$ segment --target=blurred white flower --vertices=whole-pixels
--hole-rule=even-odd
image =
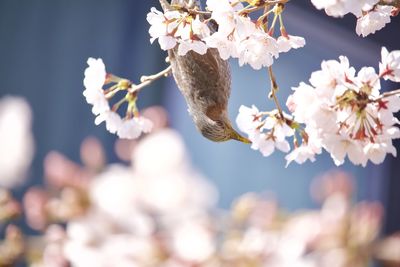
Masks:
[[[31,111],[29,105],[23,98],[7,96],[0,100],[0,183],[0,187],[12,188],[23,183],[26,177],[26,173],[31,163],[34,151],[34,142],[31,130]]]
[[[137,176],[138,192],[145,204],[159,212],[181,212],[185,210],[195,212],[200,209],[201,210],[215,203],[216,195],[215,189],[209,184],[195,171],[192,168],[181,137],[174,130],[162,130],[146,137],[142,141],[135,150],[132,157],[133,161],[134,170]],[[196,188],[195,193],[191,188]]]
[[[214,237],[210,230],[207,229],[206,226],[198,222],[189,221],[176,226],[172,231],[172,246],[177,256],[183,260],[195,263],[204,261],[211,257],[215,250],[215,242]]]
[[[170,129],[159,131],[152,134],[143,139],[135,149],[132,155],[132,161],[134,170],[140,176],[156,176],[188,168],[188,156],[186,152],[185,146],[181,138],[177,132]],[[153,167],[157,165],[157,169]]]
[[[182,260],[194,262],[203,262],[215,251],[214,233],[210,232],[202,222],[208,221],[210,207],[215,206],[216,196],[215,189],[198,173],[192,168],[185,150],[181,137],[173,130],[160,130],[155,133],[146,137],[139,143],[132,156],[132,162],[133,168],[116,165],[112,165],[93,179],[89,186],[89,199],[91,204],[86,214],[80,218],[72,220],[67,223],[67,235],[64,247],[64,256],[75,266],[119,266],[161,266],[159,262],[166,261],[161,256],[171,253]]]

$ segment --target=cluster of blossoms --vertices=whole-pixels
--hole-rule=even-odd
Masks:
[[[290,213],[280,211],[276,201],[255,193],[245,194],[234,202],[230,211],[216,210],[216,191],[190,164],[182,139],[175,131],[160,128],[154,133],[145,137],[140,142],[120,140],[120,147],[133,147],[124,152],[116,150],[119,156],[133,162],[128,166],[119,164],[105,165],[104,152],[96,139],[88,139],[82,144],[81,155],[84,166],[78,165],[56,152],[49,154],[45,161],[46,186],[31,188],[26,192],[22,209],[9,192],[0,191],[0,227],[6,226],[5,238],[0,241],[0,266],[14,266],[18,262],[33,267],[104,266],[167,267],[237,267],[244,266],[267,267],[332,267],[366,266],[374,259],[393,267],[400,263],[399,253],[400,237],[396,235],[378,240],[383,214],[380,203],[368,202],[352,204],[352,182],[345,173],[329,173],[317,179],[313,189],[314,197],[323,204],[321,209]],[[10,223],[23,212],[29,226],[43,234],[32,237],[23,234],[18,228]]]
[[[225,60],[232,58],[238,58],[240,65],[248,64],[255,69],[273,65],[273,60],[279,56],[279,53],[288,51],[292,48],[299,48],[304,46],[305,42],[304,38],[290,35],[287,33],[283,24],[282,14],[284,6],[281,4],[277,4],[272,7],[269,4],[262,16],[253,21],[249,15],[252,12],[251,5],[244,6],[240,1],[220,0],[208,0],[207,3],[207,19],[204,18],[206,15],[195,10],[168,10],[161,12],[153,8],[147,16],[147,20],[151,25],[149,32],[151,36],[151,42],[158,39],[161,49],[168,50],[177,47],[177,51],[178,55],[183,56],[190,51],[194,51],[202,55],[206,54],[208,48],[213,48],[218,49],[221,58]],[[280,35],[274,38],[274,31],[278,21],[280,24]],[[273,19],[269,26],[268,19],[269,14],[274,14]]]
[[[112,133],[116,133],[120,138],[132,139],[140,136],[142,132],[146,133],[151,131],[152,125],[151,121],[139,115],[136,104],[137,94],[138,93],[137,86],[128,80],[120,78],[114,75],[107,73],[102,59],[89,58],[87,62],[89,66],[85,71],[85,75],[84,82],[85,90],[83,93],[87,102],[93,106],[92,110],[93,114],[97,116],[95,122],[97,125],[103,122],[105,122],[107,130]],[[109,100],[120,91],[127,91],[126,96],[110,108]],[[117,112],[117,111],[123,103],[127,102],[126,116],[123,119]],[[103,86],[113,84],[113,85],[104,90]]]
[[[353,163],[365,166],[369,160],[377,164],[383,161],[387,153],[397,155],[392,140],[400,136],[393,113],[399,109],[398,96],[380,94],[380,78],[399,82],[400,51],[388,52],[384,49],[379,74],[372,68],[362,68],[357,75],[345,57],[341,57],[339,62],[333,60],[322,63],[322,69],[312,74],[309,85],[301,83],[286,103],[292,115],[285,114],[281,109],[275,94],[277,88],[273,88],[272,95],[277,105],[277,109],[269,112],[261,112],[255,107],[249,108],[241,106],[237,120],[238,127],[249,136],[253,149],[258,150],[265,156],[269,156],[277,149],[289,154],[286,157],[288,164],[293,161],[300,163],[311,160],[324,149],[329,152],[337,165],[343,164],[346,155]],[[160,1],[164,10],[162,13],[153,7],[147,15],[147,20],[151,25],[149,31],[152,43],[157,39],[162,50],[173,50],[176,56],[184,56],[191,51],[204,56],[209,49],[216,49],[222,59],[237,58],[240,66],[248,64],[256,70],[268,66],[273,86],[275,83],[271,66],[280,53],[305,46],[304,38],[287,34],[283,21],[283,14],[286,1],[248,0],[239,1],[229,0],[207,0],[205,11],[200,10],[199,6],[170,5],[165,1]],[[138,91],[160,77],[168,75],[171,71],[172,66],[155,75],[142,77],[141,84],[137,85],[128,80],[106,73],[102,60],[90,58],[88,62],[89,66],[86,70],[84,84],[86,88],[84,94],[88,103],[93,105],[93,113],[97,116],[95,123],[105,122],[107,129],[121,138],[133,139],[151,130],[152,122],[139,115],[136,104]],[[318,9],[325,9],[328,15],[336,17],[351,13],[358,17],[357,32],[365,36],[383,27],[398,10],[398,1],[356,0],[323,1],[311,0]],[[125,96],[110,108],[110,99],[122,91],[127,91]],[[117,111],[126,101],[127,109],[125,118],[121,118]],[[259,17],[253,18],[249,16],[260,10],[264,10]],[[287,139],[293,138],[293,150]],[[114,85],[104,90],[103,86],[111,83]],[[276,35],[278,24],[280,35]]]
[[[356,30],[357,34],[364,37],[370,34],[372,34],[381,29],[391,21],[391,16],[396,16],[399,12],[400,9],[399,2],[395,0],[340,0],[336,1],[318,0],[311,0],[317,9],[324,9],[328,15],[336,17],[341,17],[349,13],[350,13],[357,17],[357,23]]]
[[[400,51],[389,52],[383,47],[379,74],[371,67],[364,67],[356,74],[355,68],[351,67],[347,58],[342,56],[339,61],[333,60],[323,62],[320,70],[311,74],[310,85],[302,82],[298,87],[293,88],[294,92],[287,100],[287,107],[292,112],[292,116],[277,111],[267,112],[259,112],[256,107],[249,108],[242,106],[239,111],[237,122],[241,130],[248,134],[250,139],[253,143],[251,148],[260,150],[266,156],[270,155],[276,147],[284,152],[288,152],[290,148],[286,138],[293,137],[294,149],[286,157],[289,164],[293,160],[301,164],[308,159],[314,161],[316,154],[320,154],[323,148],[330,153],[336,165],[343,164],[346,156],[355,164],[365,166],[369,160],[376,164],[382,163],[387,153],[396,155],[396,150],[391,141],[400,137],[400,132],[397,126],[399,121],[392,115],[400,109],[400,100],[396,91],[381,93],[380,78],[396,82],[400,82]]]

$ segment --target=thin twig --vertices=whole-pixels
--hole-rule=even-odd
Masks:
[[[274,0],[270,1],[265,1],[262,5],[258,6],[251,7],[250,5],[246,6],[245,8],[238,12],[239,15],[246,14],[248,14],[265,8],[266,7],[277,4],[286,4],[286,3],[291,0]]]
[[[137,85],[133,85],[132,87],[128,89],[129,93],[134,93],[149,85],[156,80],[157,80],[163,77],[166,77],[171,74],[172,68],[171,64],[169,67],[162,71],[156,74],[147,76],[142,76],[140,80],[141,82],[141,83]]]
[[[269,98],[272,98],[275,103],[277,109],[281,118],[284,119],[284,117],[283,112],[277,97],[276,94],[279,88],[271,66],[269,66],[268,69],[269,76],[271,81],[271,90],[269,96]]]

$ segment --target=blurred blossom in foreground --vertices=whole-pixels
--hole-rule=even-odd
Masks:
[[[159,266],[165,257],[175,257],[181,261],[195,262],[203,261],[210,257],[214,250],[214,244],[213,235],[206,229],[210,222],[207,210],[215,204],[216,196],[214,188],[205,181],[191,166],[182,141],[178,134],[171,130],[161,130],[143,139],[137,146],[132,156],[132,168],[120,165],[110,165],[105,171],[94,177],[88,188],[91,205],[84,216],[72,220],[67,223],[64,256],[75,266]]]
[[[31,111],[27,102],[21,98],[8,96],[0,99],[0,183],[0,187],[10,188],[21,184],[24,180],[26,172],[30,165],[33,155],[34,149],[33,136],[31,132]]]

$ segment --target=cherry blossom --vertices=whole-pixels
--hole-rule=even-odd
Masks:
[[[393,7],[389,6],[383,6],[379,5],[374,8],[365,14],[358,18],[357,22],[356,31],[357,34],[365,37],[370,34],[372,34],[381,29],[388,23],[390,23],[390,18]]]
[[[247,14],[242,12],[245,8],[242,4],[234,1],[224,0],[220,1],[212,0],[207,0],[207,10],[211,12],[211,20],[219,26],[216,31],[212,31],[206,23],[197,15],[183,11],[167,11],[163,13],[152,8],[147,18],[151,26],[149,31],[151,36],[151,42],[158,38],[162,49],[166,50],[178,47],[177,51],[180,56],[186,55],[190,50],[202,55],[206,53],[208,48],[216,48],[224,61],[230,58],[238,58],[240,67],[248,63],[253,68],[257,70],[262,68],[271,66],[274,62],[274,58],[278,58],[280,52],[286,52],[293,48],[299,48],[304,46],[305,42],[304,38],[286,34],[286,30],[280,38],[274,38],[272,34],[276,24],[277,18],[282,16],[283,7],[276,5],[270,12],[274,16],[274,22],[269,32],[259,22],[254,22]],[[282,32],[284,29],[281,18],[280,20]]]
[[[382,29],[385,25],[391,21],[391,16],[395,16],[398,7],[395,7],[395,2],[391,3],[388,1],[380,3],[380,0],[335,0],[331,1],[321,0],[311,0],[314,5],[317,9],[324,9],[329,16],[338,17],[342,17],[347,14],[350,13],[357,17],[356,33],[361,36],[365,37],[376,32],[377,31]]]
[[[212,35],[204,39],[208,46],[212,48],[216,48],[218,50],[220,57],[224,60],[228,60],[231,56],[232,58],[236,58],[238,57],[238,53],[236,43],[235,41],[228,38],[223,34],[219,32],[217,32]]]
[[[259,127],[260,127],[262,122],[262,118],[261,114],[256,106],[252,105],[252,107],[250,108],[243,105],[241,105],[239,109],[239,113],[236,119],[236,122],[240,130],[248,134],[254,131]]]
[[[346,156],[355,164],[365,166],[369,160],[376,164],[382,162],[388,152],[396,156],[396,151],[392,143],[393,139],[399,138],[398,120],[392,114],[400,108],[398,97],[394,98],[396,102],[391,111],[385,103],[389,100],[380,99],[380,87],[379,76],[372,67],[364,67],[355,76],[353,68],[349,66],[347,58],[341,57],[339,61],[331,61],[323,62],[320,70],[313,73],[310,80],[312,86],[302,83],[289,98],[288,103],[289,108],[293,113],[295,120],[306,125],[307,141],[311,141],[315,138],[320,139],[321,146],[329,152],[337,165],[343,164]],[[387,51],[384,51],[385,56]]]
[[[279,52],[278,45],[276,40],[268,35],[268,34],[258,31],[248,37],[248,39],[241,41],[238,48],[239,52],[239,65],[242,66],[245,64],[248,64],[252,67],[257,70],[261,69],[263,67],[267,67],[272,65],[274,57],[279,57]]]
[[[238,127],[248,135],[249,139],[252,143],[251,148],[255,150],[259,150],[264,156],[269,156],[274,152],[275,148],[284,152],[288,152],[290,150],[290,146],[285,137],[293,136],[294,132],[292,128],[288,126],[284,119],[280,118],[276,110],[270,112],[270,116],[262,120],[263,114],[257,111],[259,110],[254,106],[251,108],[241,106],[236,120]]]
[[[92,110],[93,114],[97,116],[95,120],[95,124],[98,125],[105,121],[107,130],[113,134],[117,134],[120,138],[131,139],[138,138],[141,134],[150,132],[152,128],[152,122],[145,118],[137,115],[130,118],[123,118],[112,108],[110,108],[108,96],[112,97],[116,92],[129,89],[132,85],[130,81],[106,73],[105,65],[101,59],[88,58],[88,67],[85,71],[84,85],[85,89],[83,93],[87,102],[93,106]],[[132,104],[136,101],[129,92],[124,100],[131,101]],[[103,86],[112,82],[117,83],[109,89],[103,91]],[[130,107],[135,107],[135,105],[128,104],[128,112],[131,113],[137,113],[136,110],[129,110]]]
[[[152,127],[152,122],[146,118],[142,117],[136,118],[136,117],[131,119],[123,121],[117,133],[120,138],[130,139],[134,139],[139,137],[143,131],[143,133],[148,133],[151,131]]]
[[[289,35],[285,36],[281,35],[283,36],[278,37],[277,42],[280,54],[282,52],[287,52],[291,49],[297,49],[305,46],[305,39],[302,37]]]
[[[396,50],[391,52],[389,52],[384,46],[381,51],[381,61],[379,65],[380,73],[381,76],[386,80],[390,80],[396,82],[400,82],[400,50]]]
[[[208,48],[206,44],[202,39],[208,37],[210,33],[210,30],[207,25],[200,20],[199,16],[192,16],[185,12],[173,11],[167,11],[164,13],[159,11],[153,7],[146,17],[151,26],[149,30],[151,43],[158,39],[161,49],[166,50],[172,49],[178,45],[178,55],[182,56],[186,55],[190,50],[202,55],[205,54]]]
[[[356,16],[360,16],[363,10],[367,10],[369,9],[379,2],[379,0],[311,0],[311,1],[317,9],[324,9],[326,13],[330,16],[341,17],[349,13],[353,13]]]
[[[85,71],[85,77],[83,82],[86,89],[83,91],[83,95],[85,96],[87,103],[93,105],[92,109],[93,115],[98,115],[102,113],[110,110],[108,102],[105,96],[102,87],[107,83],[106,78],[107,74],[105,68],[105,66],[102,59],[89,58],[87,62],[89,66]]]
[[[177,43],[177,41],[173,34],[179,24],[178,21],[182,19],[181,13],[177,11],[168,11],[164,13],[157,10],[156,8],[152,7],[150,12],[147,16],[147,20],[151,26],[149,32],[151,38],[150,40],[152,44],[157,38],[161,49],[166,50],[171,49],[175,47]]]

